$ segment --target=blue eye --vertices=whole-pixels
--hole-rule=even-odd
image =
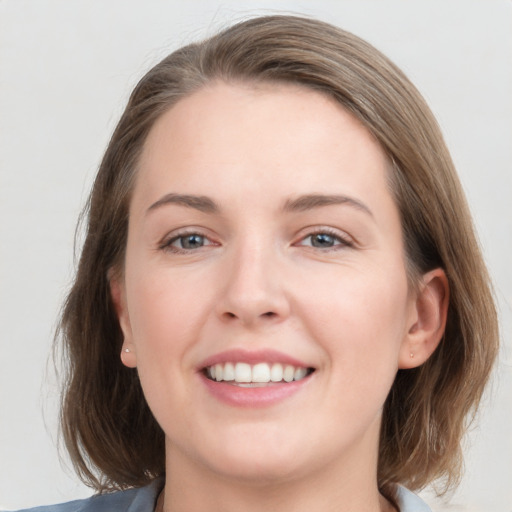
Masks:
[[[199,248],[205,245],[205,237],[201,235],[195,234],[188,234],[186,235],[179,236],[173,239],[169,245],[180,249],[191,250]]]
[[[194,252],[204,247],[204,246],[217,245],[216,243],[211,241],[207,236],[197,233],[191,232],[189,233],[184,233],[173,236],[173,237],[163,241],[159,245],[159,249],[174,253],[187,253]]]
[[[319,249],[329,249],[336,248],[351,247],[353,244],[351,240],[346,239],[338,234],[330,233],[326,231],[319,231],[319,232],[310,234],[302,239],[299,245],[307,246]]]
[[[327,248],[332,247],[337,243],[337,238],[327,233],[318,233],[309,236],[311,243],[312,247],[323,248]]]

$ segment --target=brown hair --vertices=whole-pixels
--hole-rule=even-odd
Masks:
[[[63,402],[61,423],[66,444],[81,479],[99,490],[139,486],[164,473],[164,435],[146,404],[136,372],[120,364],[122,335],[108,289],[111,270],[122,270],[126,242],[130,196],[140,152],[155,121],[176,102],[214,80],[254,82],[281,82],[298,84],[328,94],[361,121],[378,140],[391,161],[390,183],[401,217],[411,282],[424,272],[441,266],[446,272],[451,290],[446,335],[431,358],[419,368],[399,371],[384,407],[377,478],[381,491],[389,495],[392,483],[401,483],[415,490],[440,477],[456,483],[460,472],[461,438],[480,399],[496,354],[498,339],[496,314],[488,276],[475,235],[468,208],[439,127],[419,93],[398,68],[372,46],[349,33],[325,23],[305,18],[286,16],[271,16],[251,19],[227,29],[199,44],[192,44],[174,52],[148,72],[136,86],[105,153],[86,208],[87,230],[75,281],[64,308],[59,332],[65,345],[69,370]]]

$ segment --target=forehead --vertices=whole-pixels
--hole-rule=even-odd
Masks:
[[[344,181],[344,190],[339,192],[368,193],[379,187],[387,188],[388,161],[378,142],[368,130],[339,104],[325,94],[300,86],[285,84],[228,84],[217,81],[181,100],[157,120],[146,141],[141,158],[134,200],[141,195],[154,197],[165,192],[205,194],[219,193],[233,188],[233,183],[249,185],[253,194],[271,185],[272,189],[285,191],[290,195],[307,192],[330,193]]]

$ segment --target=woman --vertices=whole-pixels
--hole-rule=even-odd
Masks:
[[[417,91],[397,68],[366,42],[327,24],[297,17],[275,16],[252,19],[228,29],[206,41],[180,49],[155,66],[138,84],[108,146],[89,200],[87,233],[77,274],[62,317],[61,334],[71,363],[62,409],[62,430],[79,475],[103,495],[62,506],[62,510],[273,510],[416,511],[429,509],[411,492],[443,477],[449,485],[456,483],[461,463],[460,439],[482,393],[497,350],[497,321],[489,283],[461,188],[437,124]]]

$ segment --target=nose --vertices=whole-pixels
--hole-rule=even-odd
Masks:
[[[285,290],[282,267],[277,254],[270,248],[264,247],[260,244],[247,244],[244,248],[239,249],[226,264],[227,269],[223,277],[219,278],[223,280],[222,292],[217,305],[217,314],[223,322],[238,323],[248,327],[254,327],[261,324],[276,323],[285,319],[290,314],[290,304]]]

